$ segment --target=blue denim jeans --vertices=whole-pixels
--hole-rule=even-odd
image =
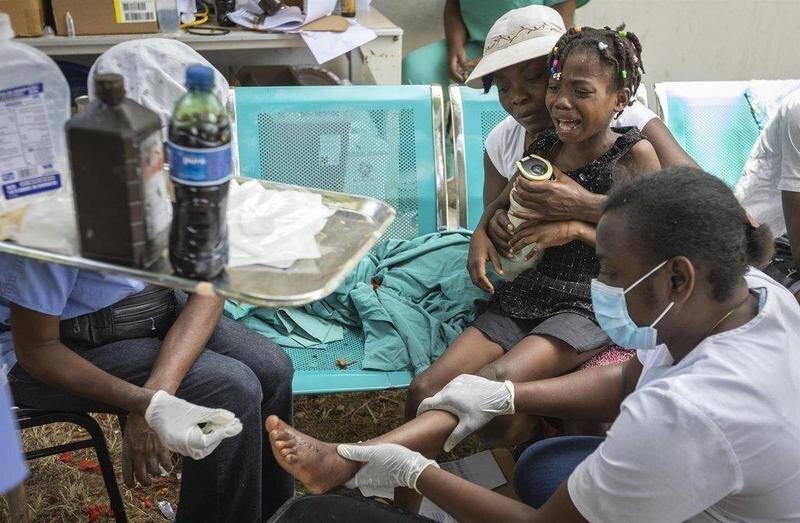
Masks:
[[[223,316],[206,345],[206,349],[195,361],[176,392],[176,396],[203,406],[228,409],[236,414],[243,424],[243,430],[238,436],[225,439],[212,454],[201,460],[184,458],[177,519],[183,521],[255,522],[265,520],[286,500],[293,495],[293,479],[278,466],[274,459],[265,434],[264,423],[267,416],[274,414],[291,423],[292,417],[292,364],[282,349],[259,334]],[[69,347],[96,366],[117,377],[140,386],[149,378],[161,341],[154,338],[140,338],[121,341],[94,348]],[[29,375],[17,364],[10,370],[8,378],[16,404],[32,408],[90,412],[119,412],[114,407],[66,393],[43,384]],[[181,307],[185,304],[186,294],[176,292]]]
[[[587,436],[565,436],[542,440],[532,445],[524,451],[517,463],[514,472],[514,487],[517,494],[523,502],[535,508],[540,508],[569,476],[580,463],[598,447],[604,438]]]

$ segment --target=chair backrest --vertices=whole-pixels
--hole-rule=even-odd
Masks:
[[[668,82],[656,84],[655,89],[659,111],[663,120],[681,146],[692,156],[703,169],[724,181],[728,186],[733,187],[738,181],[750,152],[759,134],[759,130],[745,95],[749,81],[716,81],[712,82]]]
[[[238,175],[376,198],[386,202],[397,210],[397,218],[383,237],[408,239],[447,227],[447,200],[444,169],[443,105],[441,88],[434,86],[327,86],[323,87],[236,87],[229,104],[235,120],[235,168]]]
[[[457,205],[460,226],[473,230],[479,222],[484,207],[483,196],[484,162],[485,140],[490,131],[508,115],[499,102],[496,86],[487,93],[463,86],[451,85],[449,90],[451,107],[457,191]]]

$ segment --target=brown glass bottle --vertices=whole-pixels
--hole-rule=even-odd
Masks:
[[[341,0],[340,5],[341,3],[341,16],[350,18],[356,16],[356,0]]]
[[[83,111],[67,122],[66,129],[82,255],[89,258],[141,268],[147,267],[161,258],[167,246],[171,214],[163,168],[163,148],[160,119],[154,112],[125,97],[123,77],[115,74],[100,74],[95,77],[95,99]]]

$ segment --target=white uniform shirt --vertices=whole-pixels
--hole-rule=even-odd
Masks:
[[[499,123],[487,136],[485,143],[485,149],[490,159],[497,170],[503,177],[509,179],[514,175],[516,168],[516,162],[523,157],[525,150],[524,144],[525,136],[525,130],[512,116],[508,116]],[[636,127],[641,131],[654,118],[658,116],[644,105],[637,101],[631,106],[626,108],[618,119],[611,121],[611,128]]]
[[[600,447],[577,467],[568,480],[569,495],[580,513],[591,522],[672,522],[689,521],[756,522],[800,520],[800,306],[785,289],[759,271],[753,270],[746,276],[750,288],[762,296],[758,315],[745,325],[707,338],[676,365],[665,346],[639,355],[644,367],[636,391],[624,400],[619,416]]]
[[[747,211],[751,213],[758,221],[769,225],[775,237],[782,236],[787,231],[782,208],[781,191],[800,192],[800,90],[786,96],[780,108],[764,129],[758,138],[745,165],[743,173],[735,189],[735,194]]]

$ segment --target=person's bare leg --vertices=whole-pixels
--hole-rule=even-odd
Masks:
[[[505,353],[500,345],[491,340],[475,327],[467,327],[446,350],[440,358],[413,380],[409,387],[406,399],[405,420],[412,420],[416,417],[418,407],[423,400],[432,396],[460,374],[475,374],[482,368],[501,357]],[[419,505],[419,494],[412,489],[398,488],[395,492],[395,505],[412,511]],[[427,457],[433,459],[441,452],[444,439],[439,442],[434,442],[419,451]],[[410,428],[402,427],[402,431],[390,437],[420,441],[419,436],[413,433]]]
[[[323,493],[343,484],[353,477],[361,465],[357,463],[340,457],[336,451],[336,444],[320,441],[297,430],[274,416],[270,416],[265,423],[274,456],[279,465],[306,486],[311,493]],[[430,411],[386,434],[364,443],[366,444],[395,443],[427,455],[440,452],[447,437],[457,425],[457,418],[444,411]]]
[[[504,352],[501,346],[490,340],[479,330],[474,327],[467,327],[446,350],[441,357],[422,373],[413,380],[409,387],[406,399],[405,416],[407,420],[413,419],[416,415],[420,403],[425,399],[432,396],[438,392],[453,379],[461,374],[474,374],[492,362],[503,356]]]
[[[561,340],[548,336],[532,335],[524,338],[507,353],[478,372],[480,376],[497,381],[527,382],[559,376],[574,370],[602,349],[578,353],[572,346]],[[496,418],[480,431],[480,437],[488,446],[515,445],[528,441],[537,423],[537,417],[525,414],[516,414]]]

